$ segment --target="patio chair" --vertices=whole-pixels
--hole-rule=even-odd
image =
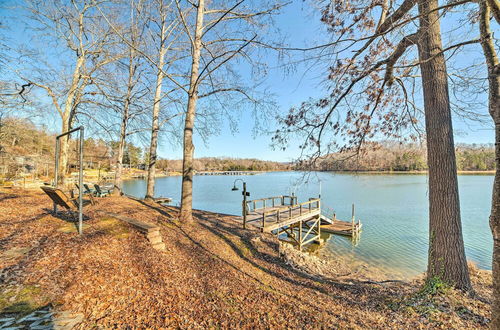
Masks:
[[[84,183],[83,185],[84,189],[84,193],[87,194],[94,195],[95,197],[95,190],[90,188],[89,188],[88,184]]]
[[[98,197],[104,197],[110,195],[110,190],[105,190],[100,188],[102,187],[98,186],[100,185],[94,184],[95,191],[95,195]]]

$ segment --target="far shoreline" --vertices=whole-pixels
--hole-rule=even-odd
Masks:
[[[316,172],[339,174],[362,175],[427,175],[428,171],[394,171],[372,170],[374,171],[366,170],[362,170],[358,171],[354,170],[340,170],[336,171],[326,170],[313,170],[309,172]],[[457,171],[457,175],[481,175],[490,176],[495,175],[496,171],[494,170],[487,170],[483,171],[473,170],[469,171],[465,170],[461,170]],[[280,172],[308,172],[307,170],[295,170],[292,169],[288,170],[278,170],[256,171],[252,173],[254,171],[244,171],[249,173],[251,174],[246,174],[243,176],[262,174]],[[160,173],[155,175],[155,178],[159,178],[174,177],[182,176],[182,173],[175,171],[165,173]],[[132,177],[126,176],[122,179],[125,181],[132,180],[143,180],[147,177],[143,176],[137,177]],[[220,176],[231,176],[221,174]],[[216,173],[221,171],[212,171]],[[225,172],[231,172],[230,170]],[[206,172],[211,172],[209,171],[203,171]]]

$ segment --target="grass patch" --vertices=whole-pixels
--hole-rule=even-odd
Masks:
[[[58,228],[58,231],[65,233],[78,233],[78,224],[76,223],[66,222],[65,224]],[[88,227],[88,225],[87,224],[83,224],[83,230],[87,229]]]
[[[97,227],[101,230],[114,237],[121,239],[126,238],[130,236],[130,228],[122,223],[120,220],[114,218],[108,217],[110,218],[103,218],[98,222]]]
[[[0,293],[0,313],[9,313],[26,314],[30,313],[35,310],[39,309],[48,304],[49,301],[47,297],[45,297],[41,289],[37,287],[31,285],[27,285],[22,287],[18,292],[15,290],[3,290]]]
[[[451,289],[450,285],[443,281],[438,277],[434,277],[426,281],[424,286],[419,292],[420,295],[425,296],[433,296],[437,294],[443,294],[445,295],[449,293]]]

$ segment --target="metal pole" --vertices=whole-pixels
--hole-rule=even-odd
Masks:
[[[243,217],[243,228],[246,229],[247,212],[246,211],[246,199],[247,195],[246,186],[246,182],[243,182]]]
[[[54,187],[57,188],[58,186],[58,180],[59,164],[60,144],[60,142],[59,137],[56,137],[56,144],[55,159],[55,163],[54,182]],[[54,202],[53,210],[54,208],[54,214],[57,214],[57,206]]]
[[[83,196],[82,198],[83,192],[83,152],[84,134],[84,130],[83,125],[81,128],[80,126],[80,131],[79,136],[80,134],[79,156],[79,161],[80,165],[79,172],[79,218],[78,231],[80,235],[82,234],[83,230]]]

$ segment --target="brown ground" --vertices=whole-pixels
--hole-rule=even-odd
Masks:
[[[438,284],[421,289],[421,282],[371,282],[366,276],[351,278],[345,274],[346,265],[337,260],[333,263],[319,261],[283,248],[286,258],[280,256],[277,240],[270,236],[245,230],[232,217],[199,211],[195,212],[195,224],[182,226],[176,220],[178,210],[119,197],[102,198],[97,205],[86,208],[87,219],[83,237],[77,235],[69,217],[55,217],[50,213],[51,201],[39,191],[0,190],[0,258],[1,284],[0,307],[3,313],[24,313],[48,304],[58,309],[84,314],[84,319],[79,328],[104,327],[119,327],[158,328],[162,327],[201,328],[215,327],[276,328],[292,327],[311,328],[417,328],[440,327],[471,328],[486,327],[490,316],[491,272],[472,269],[477,296],[470,298]],[[99,210],[111,211],[160,225],[166,248],[164,252],[154,250],[144,237],[125,223],[99,215]],[[318,270],[316,274],[307,274],[304,270]]]

